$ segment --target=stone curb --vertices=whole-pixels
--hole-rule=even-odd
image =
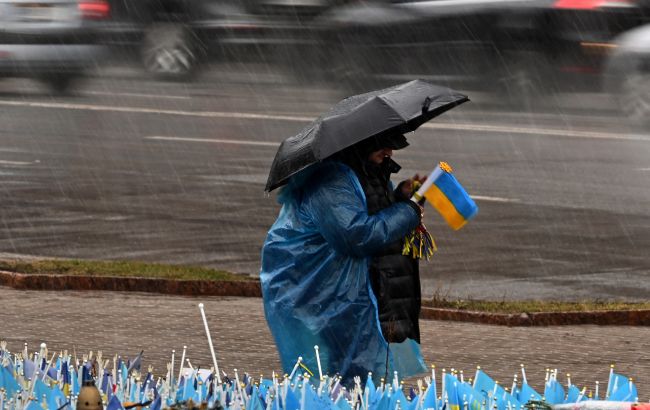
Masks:
[[[650,310],[602,311],[549,312],[510,314],[503,314],[438,308],[422,307],[421,314],[421,319],[469,322],[484,324],[507,326],[547,326],[580,325],[625,326],[650,326]]]
[[[4,271],[0,271],[0,286],[8,286],[16,289],[31,290],[76,290],[80,291],[93,290],[143,292],[189,296],[227,296],[250,297],[261,297],[261,290],[259,282],[252,280],[230,281],[190,280],[181,280],[154,278],[120,277],[98,276],[93,277],[89,276],[33,274],[24,274]]]
[[[230,281],[188,280],[162,279],[158,278],[116,277],[100,276],[96,277],[68,275],[26,274],[4,271],[0,271],[0,285],[25,290],[70,290],[83,291],[92,290],[142,292],[188,296],[222,296],[245,297],[261,297],[260,281],[252,280]],[[420,318],[426,320],[456,321],[505,326],[531,326],[596,325],[650,326],[650,310],[606,311],[560,312],[505,314],[436,308],[422,306]]]

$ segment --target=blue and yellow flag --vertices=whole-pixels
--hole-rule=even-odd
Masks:
[[[447,406],[446,407],[447,410],[461,410],[461,403],[459,395],[458,387],[460,382],[456,377],[450,374],[445,374],[444,379],[444,383],[443,400]]]
[[[427,179],[414,195],[412,199],[418,202],[425,198],[440,214],[446,221],[452,229],[457,230],[463,227],[469,220],[475,216],[478,211],[478,207],[452,173],[452,169],[446,162],[440,162],[438,166],[432,172]]]

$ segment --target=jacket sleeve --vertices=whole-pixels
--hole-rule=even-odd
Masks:
[[[368,215],[367,209],[363,200],[348,177],[339,177],[322,182],[318,188],[312,190],[306,199],[309,216],[319,231],[331,246],[338,252],[356,257],[363,257],[370,256],[389,244],[405,236],[420,224],[420,214],[415,207],[405,202],[397,203],[373,215]]]

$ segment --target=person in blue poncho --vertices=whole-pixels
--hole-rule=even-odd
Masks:
[[[401,168],[391,159],[393,151],[408,146],[406,138],[400,134],[368,138],[322,162],[311,166],[291,178],[278,197],[282,206],[279,216],[269,232],[262,250],[261,282],[266,319],[276,342],[284,371],[290,373],[298,358],[315,373],[317,368],[314,346],[318,344],[323,374],[341,373],[344,383],[350,384],[354,376],[366,376],[369,371],[379,378],[398,370],[401,377],[407,377],[427,371],[419,349],[420,284],[417,259],[402,255],[404,238],[421,223],[422,208],[410,200],[414,179],[405,180],[394,190],[389,177]]]

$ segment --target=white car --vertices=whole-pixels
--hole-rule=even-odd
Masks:
[[[110,17],[110,6],[105,0],[0,0],[0,77],[21,77],[36,78],[45,82],[56,92],[63,92],[68,90],[74,79],[82,75],[89,68],[101,61],[105,54],[104,48],[98,44],[95,26]]]

